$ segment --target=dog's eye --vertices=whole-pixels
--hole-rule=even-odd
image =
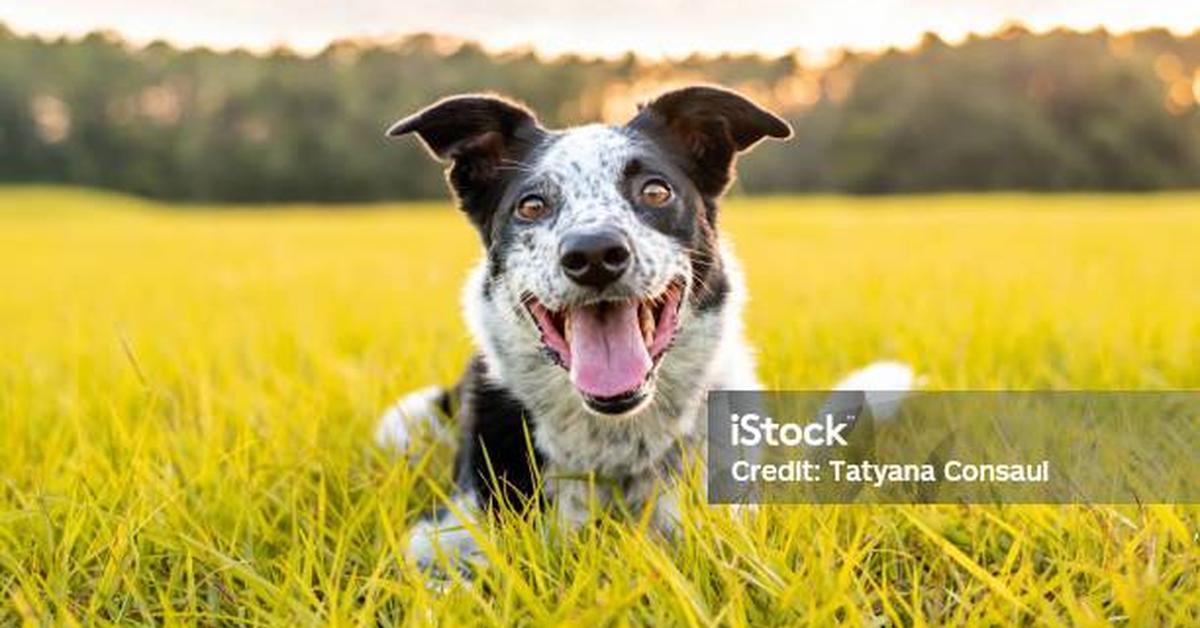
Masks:
[[[531,221],[539,219],[548,213],[548,203],[541,196],[535,195],[527,195],[520,200],[515,209],[515,213],[520,219]]]
[[[662,206],[671,200],[673,194],[671,189],[667,183],[659,179],[654,179],[645,183],[642,187],[640,194],[642,201],[648,205],[656,207]]]

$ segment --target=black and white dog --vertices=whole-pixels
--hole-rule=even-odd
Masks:
[[[586,521],[594,503],[619,499],[633,511],[653,503],[652,522],[666,532],[677,518],[674,483],[685,457],[703,449],[706,393],[711,389],[758,389],[753,353],[744,338],[740,315],[746,296],[738,263],[718,235],[718,199],[731,182],[735,158],[764,138],[789,138],[788,123],[740,95],[717,87],[696,86],[665,93],[647,104],[624,126],[591,125],[560,131],[544,129],[528,109],[496,97],[471,95],[448,98],[396,123],[387,133],[395,137],[415,132],[437,158],[449,161],[448,181],[463,210],[479,232],[486,254],[464,287],[466,318],[479,350],[454,390],[426,389],[407,396],[384,415],[377,434],[381,443],[404,450],[419,429],[446,432],[437,415],[456,415],[461,436],[456,463],[456,506],[417,526],[410,538],[410,558],[427,566],[439,551],[456,560],[469,559],[477,548],[461,521],[503,501],[520,504],[534,494],[536,476],[568,524]],[[592,484],[578,478],[590,476],[606,480]]]

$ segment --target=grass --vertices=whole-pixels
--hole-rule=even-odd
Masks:
[[[456,306],[459,283],[479,251],[466,221],[442,204],[279,211],[194,207],[171,211],[123,197],[51,188],[6,188],[0,196],[0,622],[331,624],[717,624],[721,625],[1019,623],[1156,625],[1200,623],[1200,506],[776,507],[745,518],[689,500],[681,540],[671,547],[642,532],[640,522],[606,519],[571,536],[513,516],[481,535],[494,564],[472,585],[435,594],[401,558],[406,526],[448,486],[448,451],[434,450],[415,468],[393,464],[369,445],[374,418],[392,398],[420,384],[451,381],[471,349]],[[1200,195],[887,197],[882,199],[777,198],[730,201],[722,218],[747,267],[753,300],[747,318],[765,381],[773,387],[820,388],[855,366],[883,357],[911,361],[932,388],[1200,388]]]

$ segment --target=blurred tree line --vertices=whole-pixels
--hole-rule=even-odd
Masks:
[[[1161,29],[1118,35],[1100,31],[1033,34],[1017,26],[951,46],[931,35],[913,50],[843,55],[837,62],[820,67],[803,65],[798,55],[694,57],[670,62],[651,62],[632,56],[606,60],[569,56],[546,59],[529,52],[489,53],[476,44],[427,35],[412,35],[391,43],[340,42],[309,58],[281,49],[265,55],[178,49],[161,42],[138,49],[105,32],[73,40],[20,37],[0,25],[0,181],[58,182],[110,188],[158,198],[213,201],[336,201],[441,197],[441,173],[414,142],[385,141],[382,132],[388,123],[442,96],[464,91],[493,91],[519,98],[534,108],[548,125],[625,120],[638,102],[668,87],[699,81],[717,82],[740,90],[789,117],[798,133],[790,143],[765,145],[742,162],[739,189],[750,193],[817,191],[876,193],[971,189],[1142,190],[1200,186],[1200,32],[1181,38]]]

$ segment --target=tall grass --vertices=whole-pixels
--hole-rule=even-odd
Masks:
[[[769,507],[748,515],[708,507],[697,494],[684,504],[685,530],[675,545],[657,541],[639,522],[608,518],[570,535],[541,520],[512,517],[479,532],[493,563],[473,584],[435,593],[401,557],[406,527],[448,487],[449,452],[434,448],[413,468],[393,463],[369,445],[374,418],[405,389],[454,379],[471,349],[457,309],[459,284],[479,250],[467,223],[443,204],[269,211],[219,207],[162,208],[125,198],[62,189],[0,189],[0,623],[136,622],[289,624],[568,623],[583,626],[648,622],[735,625],[988,623],[1152,624],[1200,622],[1200,507],[1188,506]],[[1003,195],[884,198],[772,198],[729,202],[721,218],[748,270],[752,299],[746,319],[771,387],[820,388],[855,366],[883,357],[909,361],[937,388],[1200,388],[1200,195],[1043,197]]]

